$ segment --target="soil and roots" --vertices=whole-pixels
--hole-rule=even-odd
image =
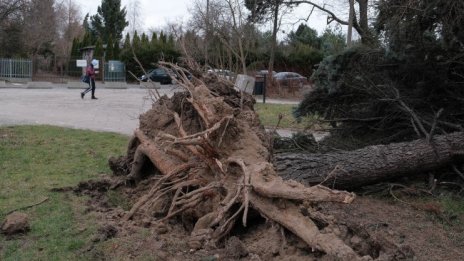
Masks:
[[[193,220],[190,241],[199,248],[208,246],[213,248],[225,240],[235,225],[240,224],[246,229],[250,211],[257,212],[266,219],[283,227],[305,242],[309,249],[321,251],[334,258],[341,260],[368,260],[373,258],[368,256],[362,257],[333,233],[321,231],[310,217],[318,214],[301,213],[300,203],[328,202],[351,203],[356,196],[351,193],[333,190],[320,185],[308,187],[294,181],[285,181],[277,175],[270,161],[271,156],[269,139],[256,114],[253,109],[254,100],[251,96],[235,91],[232,85],[213,76],[206,76],[200,80],[196,78],[191,81],[185,80],[181,84],[185,91],[174,94],[172,98],[162,97],[154,103],[152,109],[140,116],[140,125],[130,142],[126,156],[109,162],[115,174],[127,174],[126,184],[138,184],[149,181],[151,188],[138,198],[130,210],[124,215],[124,220],[151,218],[163,222],[179,217],[183,220]]]

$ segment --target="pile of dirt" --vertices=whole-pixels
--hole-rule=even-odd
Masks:
[[[18,212],[14,212],[8,215],[7,215],[5,219],[2,223],[0,227],[0,232],[8,236],[11,236],[19,233],[23,233],[28,232],[30,228],[28,215],[24,213]]]
[[[232,230],[229,238],[216,248],[204,248],[196,249],[189,241],[191,228],[184,225],[189,223],[181,218],[177,218],[164,223],[158,223],[152,218],[125,221],[121,220],[127,212],[121,202],[112,202],[110,193],[105,190],[120,183],[117,177],[106,183],[99,181],[90,181],[80,184],[74,193],[90,196],[87,212],[97,216],[100,221],[98,233],[89,252],[99,259],[110,260],[132,259],[137,260],[147,258],[157,260],[304,260],[335,260],[319,251],[314,251],[289,231],[262,217],[256,212],[250,213],[250,222],[246,229],[239,225]],[[318,221],[318,228],[335,231],[345,242],[358,252],[371,255],[378,260],[464,260],[463,244],[464,228],[458,225],[464,220],[455,221],[451,224],[443,223],[428,211],[413,208],[387,198],[359,197],[348,206],[329,202],[303,206],[301,211],[308,214],[315,209],[324,216],[312,217]],[[128,200],[135,200],[149,188],[147,180],[139,187],[117,187],[116,192]],[[327,227],[324,219],[330,220],[338,225]]]
[[[403,202],[394,201],[390,198],[378,197],[358,197],[352,204],[341,207],[337,204],[327,203],[322,203],[318,205],[320,211],[331,215],[339,221],[340,228],[345,232],[352,244],[355,249],[365,248],[367,244],[371,246],[366,249],[378,249],[385,248],[396,249],[392,254],[393,260],[412,260],[413,255],[415,260],[464,260],[464,253],[462,249],[464,245],[464,229],[462,225],[464,217],[460,216],[451,222],[444,221],[442,214],[435,212],[433,208],[419,208],[413,204],[407,205]],[[420,198],[410,198],[411,202],[421,202]]]

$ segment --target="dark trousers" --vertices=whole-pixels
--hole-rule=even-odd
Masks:
[[[91,78],[90,77],[89,87],[82,93],[84,94],[89,93],[87,92],[92,91],[92,97],[95,97],[95,80]]]

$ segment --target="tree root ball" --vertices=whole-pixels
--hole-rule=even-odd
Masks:
[[[125,220],[138,219],[142,220],[147,217],[156,218],[157,222],[163,222],[177,217],[189,224],[191,231],[191,241],[196,247],[214,246],[219,242],[227,242],[231,245],[236,245],[232,239],[227,240],[234,225],[240,224],[247,229],[249,211],[253,210],[268,220],[280,225],[301,239],[311,249],[315,249],[342,260],[363,260],[371,257],[363,258],[333,233],[321,232],[311,218],[301,213],[299,205],[303,202],[315,202],[328,201],[348,204],[354,200],[355,195],[347,192],[332,190],[321,185],[308,187],[294,181],[285,181],[277,175],[271,162],[270,141],[253,108],[254,100],[252,96],[236,91],[230,83],[216,79],[204,78],[180,83],[185,90],[170,97],[158,97],[151,110],[140,116],[140,124],[129,144],[126,156],[112,162],[116,174],[126,170],[127,180],[138,185],[149,178],[150,188],[135,203],[125,216]]]

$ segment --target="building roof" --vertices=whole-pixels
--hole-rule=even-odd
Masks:
[[[89,46],[83,47],[79,49],[81,52],[84,51],[91,50],[95,49],[96,46],[94,45]]]

